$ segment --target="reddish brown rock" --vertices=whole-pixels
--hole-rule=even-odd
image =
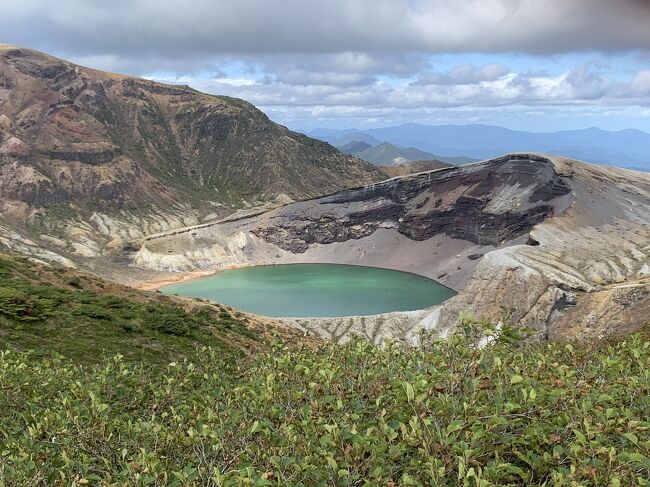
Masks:
[[[362,183],[368,183],[382,179],[383,175],[370,164],[339,152],[330,145],[291,131],[269,120],[266,115],[245,101],[228,97],[202,94],[186,86],[173,86],[86,68],[28,49],[0,44],[0,119],[3,165],[12,157],[20,157],[48,180],[47,193],[57,196],[45,197],[43,187],[37,190],[4,171],[3,196],[32,205],[56,203],[90,214],[97,209],[109,211],[136,206],[140,213],[148,208],[175,210],[179,205],[192,206],[198,213],[233,212],[231,207],[283,198],[298,199],[317,196]]]
[[[0,147],[0,154],[7,156],[12,156],[20,158],[24,158],[30,155],[30,150],[28,146],[21,140],[16,137],[10,136]]]

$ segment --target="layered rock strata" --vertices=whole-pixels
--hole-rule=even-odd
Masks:
[[[328,262],[378,266],[414,272],[433,278],[459,291],[458,295],[433,309],[406,314],[344,319],[293,320],[293,324],[339,341],[352,334],[370,334],[379,340],[393,335],[408,341],[416,341],[417,329],[428,328],[446,335],[457,326],[461,312],[479,318],[535,328],[537,338],[597,336],[628,330],[647,320],[650,241],[650,175],[537,154],[512,154],[489,161],[401,177],[311,200],[299,202],[246,218],[156,235],[121,255],[132,265],[174,271],[212,270],[247,265],[305,262]]]

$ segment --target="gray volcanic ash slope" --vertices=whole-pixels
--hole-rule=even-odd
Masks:
[[[460,293],[440,306],[418,312],[340,320],[332,319],[315,320],[293,323],[328,337],[343,339],[352,332],[378,339],[390,335],[413,341],[418,328],[427,327],[446,335],[458,324],[459,313],[469,313],[479,318],[508,320],[537,329],[539,338],[602,335],[629,329],[648,319],[650,302],[650,175],[532,154],[514,154],[479,163],[401,177],[319,198],[295,203],[252,217],[158,235],[132,247],[121,258],[139,267],[180,271],[225,268],[231,266],[299,262],[326,262],[381,266],[414,272],[438,279]]]
[[[309,244],[334,242],[371,235],[378,227],[391,225],[399,233],[413,240],[422,241],[439,234],[481,245],[497,245],[517,237],[554,212],[552,201],[570,192],[570,187],[556,175],[547,160],[533,156],[506,157],[475,166],[468,170],[457,168],[452,170],[421,173],[408,178],[396,178],[367,187],[345,191],[297,206],[288,207],[268,226],[255,231],[263,239],[292,252],[304,252]]]

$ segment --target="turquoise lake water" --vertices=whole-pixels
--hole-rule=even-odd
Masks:
[[[271,317],[330,317],[377,314],[393,311],[415,310],[438,304],[454,295],[454,291],[430,279],[414,274],[379,268],[331,264],[289,264],[285,265],[260,266],[220,272],[208,277],[170,285],[160,289],[165,293],[209,299],[247,311]]]

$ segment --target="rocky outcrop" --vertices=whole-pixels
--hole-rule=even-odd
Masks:
[[[86,164],[95,165],[99,165],[106,164],[114,160],[115,158],[120,152],[119,148],[111,148],[103,149],[94,147],[84,151],[72,151],[50,150],[46,151],[42,154],[51,159],[57,159],[65,161],[78,161]]]
[[[574,200],[569,208],[535,226],[528,241],[536,245],[518,245],[494,250],[483,257],[462,291],[443,305],[437,312],[439,329],[453,329],[457,323],[459,313],[469,312],[479,319],[499,320],[533,328],[538,338],[579,338],[604,336],[631,330],[650,321],[647,310],[650,305],[650,281],[646,272],[650,259],[650,176],[644,173],[587,164],[555,157],[554,164],[556,173],[570,185]]]
[[[30,150],[28,146],[21,140],[14,136],[10,136],[0,147],[0,154],[8,157],[25,158],[30,155]]]
[[[367,187],[352,189],[308,203],[285,208],[259,228],[254,229],[253,234],[290,252],[304,252],[312,243],[325,244],[367,237],[380,227],[392,227],[412,240],[426,240],[442,232],[449,237],[482,245],[496,246],[525,234],[535,225],[554,213],[553,201],[570,193],[570,187],[554,172],[552,162],[545,158],[528,154],[513,154],[484,163],[455,168],[450,168],[393,179]]]

